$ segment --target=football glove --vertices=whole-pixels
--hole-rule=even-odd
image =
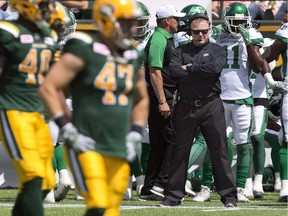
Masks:
[[[213,26],[212,29],[212,34],[211,36],[215,41],[221,33],[223,29],[223,27],[220,23],[219,25]]]
[[[129,162],[133,162],[136,157],[137,154],[137,150],[141,144],[142,136],[139,132],[133,131],[131,131],[127,134],[126,139],[126,145],[127,155],[127,159]]]
[[[78,132],[77,128],[71,123],[69,122],[60,129],[60,132],[64,141],[64,143],[68,148],[72,148],[77,152],[85,152],[95,150],[95,146],[96,142],[93,139]]]
[[[274,85],[273,90],[280,93],[284,92],[288,92],[288,88],[287,84],[281,81],[275,81]]]
[[[239,26],[238,24],[238,29],[243,38],[244,41],[246,45],[248,45],[252,44],[252,41],[250,37],[249,29],[245,28],[246,27],[242,24],[240,24]]]
[[[273,77],[272,77],[271,73],[265,73],[264,76],[264,78],[267,82],[270,88],[272,88],[274,93],[276,94],[275,92],[281,93],[284,92],[288,92],[288,87],[286,83],[281,81],[274,81]]]

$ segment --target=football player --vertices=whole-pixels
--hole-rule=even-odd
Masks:
[[[227,5],[224,11],[224,17],[225,25],[223,29],[221,25],[213,29],[212,37],[216,43],[224,47],[227,52],[227,63],[222,72],[220,77],[221,85],[221,98],[224,104],[226,125],[227,127],[232,124],[234,140],[237,147],[237,164],[236,183],[238,194],[238,202],[247,202],[249,201],[245,194],[244,189],[245,183],[249,173],[250,157],[249,149],[250,147],[250,139],[249,135],[252,116],[253,96],[249,81],[249,69],[248,65],[251,60],[249,57],[244,40],[239,31],[239,25],[244,25],[252,28],[251,17],[248,10],[245,5],[239,2],[234,2]],[[258,52],[263,43],[263,38],[261,34],[254,29],[254,36],[255,42],[253,45]]]
[[[42,201],[46,194],[55,187],[55,175],[52,165],[53,145],[48,125],[44,117],[44,107],[40,99],[37,91],[39,86],[44,80],[44,74],[48,71],[50,63],[57,48],[57,35],[55,31],[51,30],[48,21],[50,16],[55,10],[53,2],[49,0],[20,0],[10,0],[11,8],[15,10],[19,13],[19,18],[14,21],[0,21],[0,117],[0,138],[12,161],[18,174],[19,180],[19,191],[12,211],[12,215],[20,215],[35,216],[44,215],[44,211]]]
[[[128,200],[132,199],[132,179],[133,174],[136,180],[136,191],[138,196],[140,196],[141,188],[143,187],[145,175],[146,168],[149,154],[150,147],[149,140],[149,136],[148,125],[143,132],[143,138],[141,144],[142,144],[137,152],[137,156],[134,161],[130,165],[131,171],[131,175],[129,176],[129,180],[128,187],[124,196],[124,200]],[[141,2],[137,1],[138,7],[141,12],[142,12],[142,16],[137,18],[137,24],[136,31],[134,37],[138,44],[137,46],[141,49],[145,48],[147,42],[152,34],[153,30],[150,30],[149,24],[149,20],[151,16],[149,10],[147,6]]]
[[[53,121],[49,121],[49,125],[51,134],[52,135],[53,143],[55,147],[53,157],[53,166],[54,170],[58,172],[58,181],[57,188],[54,194],[54,190],[51,190],[47,195],[44,201],[49,202],[61,201],[67,194],[71,188],[72,184],[64,157],[61,143],[61,139],[59,139],[59,129],[57,125]],[[52,28],[57,32],[58,36],[58,40],[59,48],[54,57],[54,61],[59,61],[61,53],[61,50],[65,42],[67,35],[74,32],[76,29],[76,20],[73,13],[67,8],[58,2],[55,2],[55,13],[51,14],[51,18],[49,22]],[[71,103],[71,99],[67,99],[67,103]]]
[[[136,19],[142,15],[134,0],[96,0],[93,6],[93,23],[97,30],[78,32],[69,35],[59,62],[55,63],[47,75],[45,81],[38,91],[49,113],[59,127],[66,147],[65,151],[74,180],[80,194],[86,199],[86,216],[104,215],[120,215],[119,208],[128,184],[128,178],[130,171],[128,162],[135,159],[137,146],[141,144],[142,132],[147,120],[147,116],[149,99],[146,90],[144,76],[140,72],[144,56],[142,51],[137,49],[133,36],[136,29]],[[68,86],[72,95],[73,123],[67,118],[59,93]]]
[[[263,72],[269,75],[269,68],[268,63],[278,58],[279,55],[281,55],[283,62],[282,69],[285,86],[286,91],[283,91],[282,95],[281,118],[281,129],[279,135],[279,143],[281,144],[280,155],[279,154],[280,160],[280,169],[281,185],[280,196],[279,200],[287,203],[288,195],[288,160],[287,162],[288,156],[288,149],[287,151],[288,145],[288,102],[288,73],[287,60],[288,56],[287,52],[288,30],[288,25],[287,20],[276,32],[275,36],[276,40],[271,46],[266,49],[262,56],[267,61],[264,61]]]

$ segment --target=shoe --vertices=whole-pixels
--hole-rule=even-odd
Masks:
[[[233,203],[229,202],[225,204],[224,207],[230,208],[234,208],[237,207],[236,203]]]
[[[249,199],[245,196],[245,192],[243,188],[238,187],[237,190],[237,198],[238,202],[249,202]]]
[[[192,190],[192,186],[190,181],[188,180],[186,180],[185,186],[185,190],[186,194],[191,195],[189,196],[194,196],[197,194]]]
[[[58,202],[64,199],[68,193],[71,188],[72,183],[70,178],[69,175],[68,170],[64,169],[59,171],[59,182],[57,188],[54,193],[55,201]]]
[[[181,206],[181,201],[173,201],[163,200],[162,202],[157,205],[160,207],[174,207]]]
[[[160,197],[163,197],[164,199],[164,189],[160,187],[156,186],[153,186],[151,190],[149,191],[152,193]]]
[[[253,195],[255,199],[262,199],[264,196],[264,192],[263,188],[262,183],[254,183],[253,188]]]
[[[141,185],[137,185],[136,188],[136,192],[138,196],[139,197],[140,197],[142,186],[143,188],[143,184]]]
[[[280,192],[281,188],[281,181],[279,180],[278,182],[276,179],[274,186],[274,191],[276,192]]]
[[[197,193],[197,194],[193,199],[193,201],[200,202],[210,201],[211,199],[211,193],[210,188],[209,188],[206,186],[201,185],[201,189],[199,193]]]
[[[246,198],[247,197],[251,197],[255,196],[253,194],[253,183],[251,178],[247,178],[244,190]]]
[[[123,200],[131,200],[132,198],[132,189],[131,188],[127,188],[126,191],[125,196],[124,194]]]
[[[53,203],[55,202],[54,193],[53,189],[52,191],[51,189],[48,194],[46,196],[44,200],[44,202]]]
[[[288,196],[288,191],[282,188],[280,191],[279,197],[279,201],[282,202],[287,202]]]
[[[84,197],[83,197],[78,194],[78,191],[75,187],[74,194],[74,199],[79,201],[84,200],[85,200]]]
[[[148,194],[150,195],[140,195],[139,197],[139,201],[163,201],[164,197],[153,194]]]
[[[287,195],[285,196],[280,196],[279,198],[279,202],[287,202],[288,200],[288,196]]]

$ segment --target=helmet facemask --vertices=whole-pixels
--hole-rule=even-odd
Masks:
[[[29,20],[34,23],[38,28],[42,30],[46,29],[50,25],[48,23],[50,19],[50,14],[55,12],[55,1],[53,0],[10,0],[11,8],[16,11],[23,17],[28,20]]]
[[[239,17],[237,17],[237,13],[235,16],[228,16],[224,18],[227,29],[231,35],[239,37],[241,35],[238,29],[238,25],[243,24],[246,28],[250,28],[252,27],[251,22],[251,17],[249,16],[241,16],[241,13]]]
[[[236,37],[240,37],[242,35],[239,33],[238,26],[238,25],[242,24],[247,28],[251,28],[252,26],[251,17],[249,11],[245,5],[239,2],[233,2],[226,6],[224,14],[224,19],[226,27],[226,29],[232,36]]]
[[[141,17],[137,19],[137,23],[136,30],[137,30],[134,36],[137,39],[144,39],[147,34],[149,31],[149,18],[151,17],[144,16],[142,17]]]
[[[136,3],[132,0],[123,1],[119,0],[98,0],[94,2],[93,13],[93,20],[96,27],[98,31],[108,42],[117,46],[121,50],[126,50],[132,47],[135,43],[133,36],[136,32],[136,27],[137,23],[136,21],[142,14],[140,10],[136,8]]]

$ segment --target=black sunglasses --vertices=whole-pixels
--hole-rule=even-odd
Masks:
[[[198,30],[194,30],[190,29],[193,34],[198,35],[200,34],[200,31],[203,35],[208,33],[209,31],[209,29]]]

